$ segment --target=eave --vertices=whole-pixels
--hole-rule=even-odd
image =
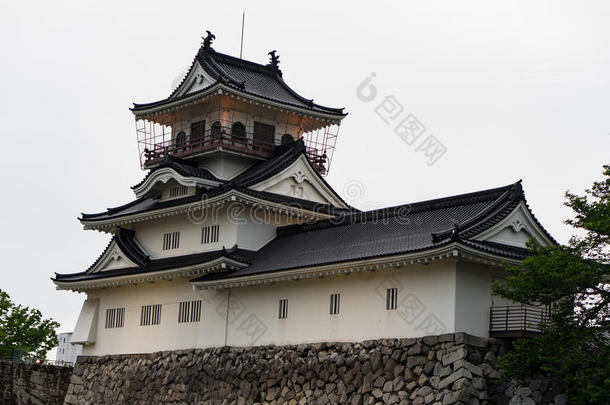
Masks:
[[[216,271],[225,271],[245,267],[247,264],[225,256],[222,256],[213,260],[204,263],[172,269],[160,271],[153,271],[99,278],[95,279],[79,281],[63,281],[55,279],[52,280],[56,285],[57,290],[83,291],[102,288],[123,286],[128,285],[133,285],[146,282],[162,281],[170,281],[179,278],[190,278],[195,276],[199,276]],[[103,272],[98,274],[103,277]],[[135,268],[134,271],[142,271]]]
[[[346,113],[336,114],[326,113],[297,106],[254,95],[247,92],[235,89],[222,83],[217,82],[208,87],[187,95],[174,99],[164,100],[148,104],[135,105],[131,110],[137,119],[147,119],[152,118],[156,115],[163,114],[177,109],[188,103],[192,103],[211,96],[219,96],[224,94],[257,104],[261,104],[293,112],[299,114],[306,115],[325,120],[334,124],[338,124],[347,115]]]
[[[235,190],[230,190],[227,193],[193,202],[157,210],[152,210],[144,212],[101,220],[89,220],[79,219],[83,225],[85,230],[96,230],[106,232],[111,232],[117,227],[167,217],[186,214],[192,214],[199,210],[217,207],[227,203],[232,203],[236,202],[256,207],[260,207],[270,211],[288,215],[296,218],[300,220],[315,220],[332,218],[333,215],[268,201],[245,194]]]
[[[217,289],[263,285],[286,281],[293,281],[366,271],[374,271],[389,268],[397,268],[409,265],[423,265],[438,261],[449,260],[465,260],[478,262],[498,267],[502,267],[506,264],[520,265],[521,260],[514,259],[481,251],[456,242],[435,248],[402,254],[337,263],[305,268],[287,269],[279,271],[208,281],[191,281],[194,290]]]

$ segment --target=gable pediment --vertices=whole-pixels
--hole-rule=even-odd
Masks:
[[[138,265],[127,256],[118,245],[115,239],[113,239],[107,248],[98,260],[86,273],[95,273],[126,268],[138,267]]]
[[[195,61],[190,70],[177,89],[173,92],[172,99],[193,93],[208,87],[217,82],[217,81],[208,74],[203,68],[198,61]]]
[[[303,154],[288,167],[279,173],[265,180],[250,187],[257,191],[264,191],[279,194],[343,208],[347,208],[347,206],[335,193],[330,187],[321,180],[309,163]]]
[[[195,189],[197,187],[214,187],[220,184],[220,182],[202,178],[196,177],[183,176],[171,168],[167,167],[155,171],[140,185],[133,190],[137,198],[145,197],[151,190],[161,191],[168,188],[173,184],[176,184]]]
[[[509,215],[497,224],[476,236],[474,239],[481,241],[488,241],[513,246],[525,248],[528,241],[534,239],[543,246],[547,246],[555,243],[547,235],[534,218],[524,202],[520,202]]]

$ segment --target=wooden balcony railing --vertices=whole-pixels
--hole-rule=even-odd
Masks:
[[[173,140],[158,143],[154,143],[150,148],[145,148],[143,154],[145,165],[149,167],[161,161],[168,155],[179,157],[187,157],[222,148],[228,150],[261,157],[270,157],[273,153],[274,145],[249,138],[221,133],[219,134],[210,134],[200,138],[190,139],[184,142],[177,142]]]
[[[548,322],[548,308],[543,306],[521,305],[514,305],[512,306],[495,306],[490,308],[490,337],[512,338],[523,337],[532,337],[542,333],[541,324]]]

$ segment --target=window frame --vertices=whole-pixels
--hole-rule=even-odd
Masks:
[[[165,251],[179,249],[180,245],[180,231],[174,231],[172,232],[167,232],[163,234],[162,246],[162,250]]]
[[[208,245],[218,243],[220,239],[219,234],[220,236],[220,229],[219,224],[214,224],[202,227],[201,236],[201,245]]]
[[[395,310],[397,309],[398,297],[398,288],[396,287],[386,288],[386,310]]]
[[[195,323],[201,321],[202,305],[202,300],[201,299],[197,300],[191,300],[183,301],[179,302],[178,315],[178,323]]]
[[[340,312],[340,293],[334,293],[330,295],[330,304],[329,315],[338,315]]]
[[[140,322],[140,326],[153,326],[160,325],[161,322],[162,304],[149,304],[147,305],[142,305],[141,307]]]
[[[107,308],[105,312],[105,329],[109,329],[122,328],[124,327],[125,317],[125,307],[119,307],[117,308]],[[64,342],[65,344],[65,337]]]
[[[287,319],[288,313],[288,298],[284,298],[279,300],[278,317],[279,320]]]

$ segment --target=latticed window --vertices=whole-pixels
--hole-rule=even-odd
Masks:
[[[184,196],[188,194],[188,188],[189,187],[180,185],[181,186],[175,186],[170,188],[169,193],[169,198],[174,198]]]
[[[140,324],[141,326],[156,325],[160,324],[162,304],[155,304],[153,305],[146,305],[141,307],[141,317]]]
[[[389,310],[393,310],[397,309],[397,288],[388,288],[386,291],[386,309]]]
[[[121,328],[124,326],[125,312],[125,308],[110,308],[112,309],[106,309],[105,328]]]
[[[180,236],[180,232],[172,232],[170,233],[165,233],[163,236],[163,250],[168,250],[175,249],[179,248]]]
[[[330,299],[330,314],[333,315],[339,314],[340,308],[340,294],[331,294]]]
[[[179,306],[178,323],[197,322],[201,321],[201,316],[202,300],[194,300],[192,301],[179,302]]]
[[[210,225],[212,226],[207,226],[202,228],[202,232],[201,241],[202,244],[209,244],[218,242],[219,238],[219,225]]]
[[[280,299],[279,302],[279,309],[278,318],[281,319],[286,319],[287,317],[288,303],[288,299]]]

